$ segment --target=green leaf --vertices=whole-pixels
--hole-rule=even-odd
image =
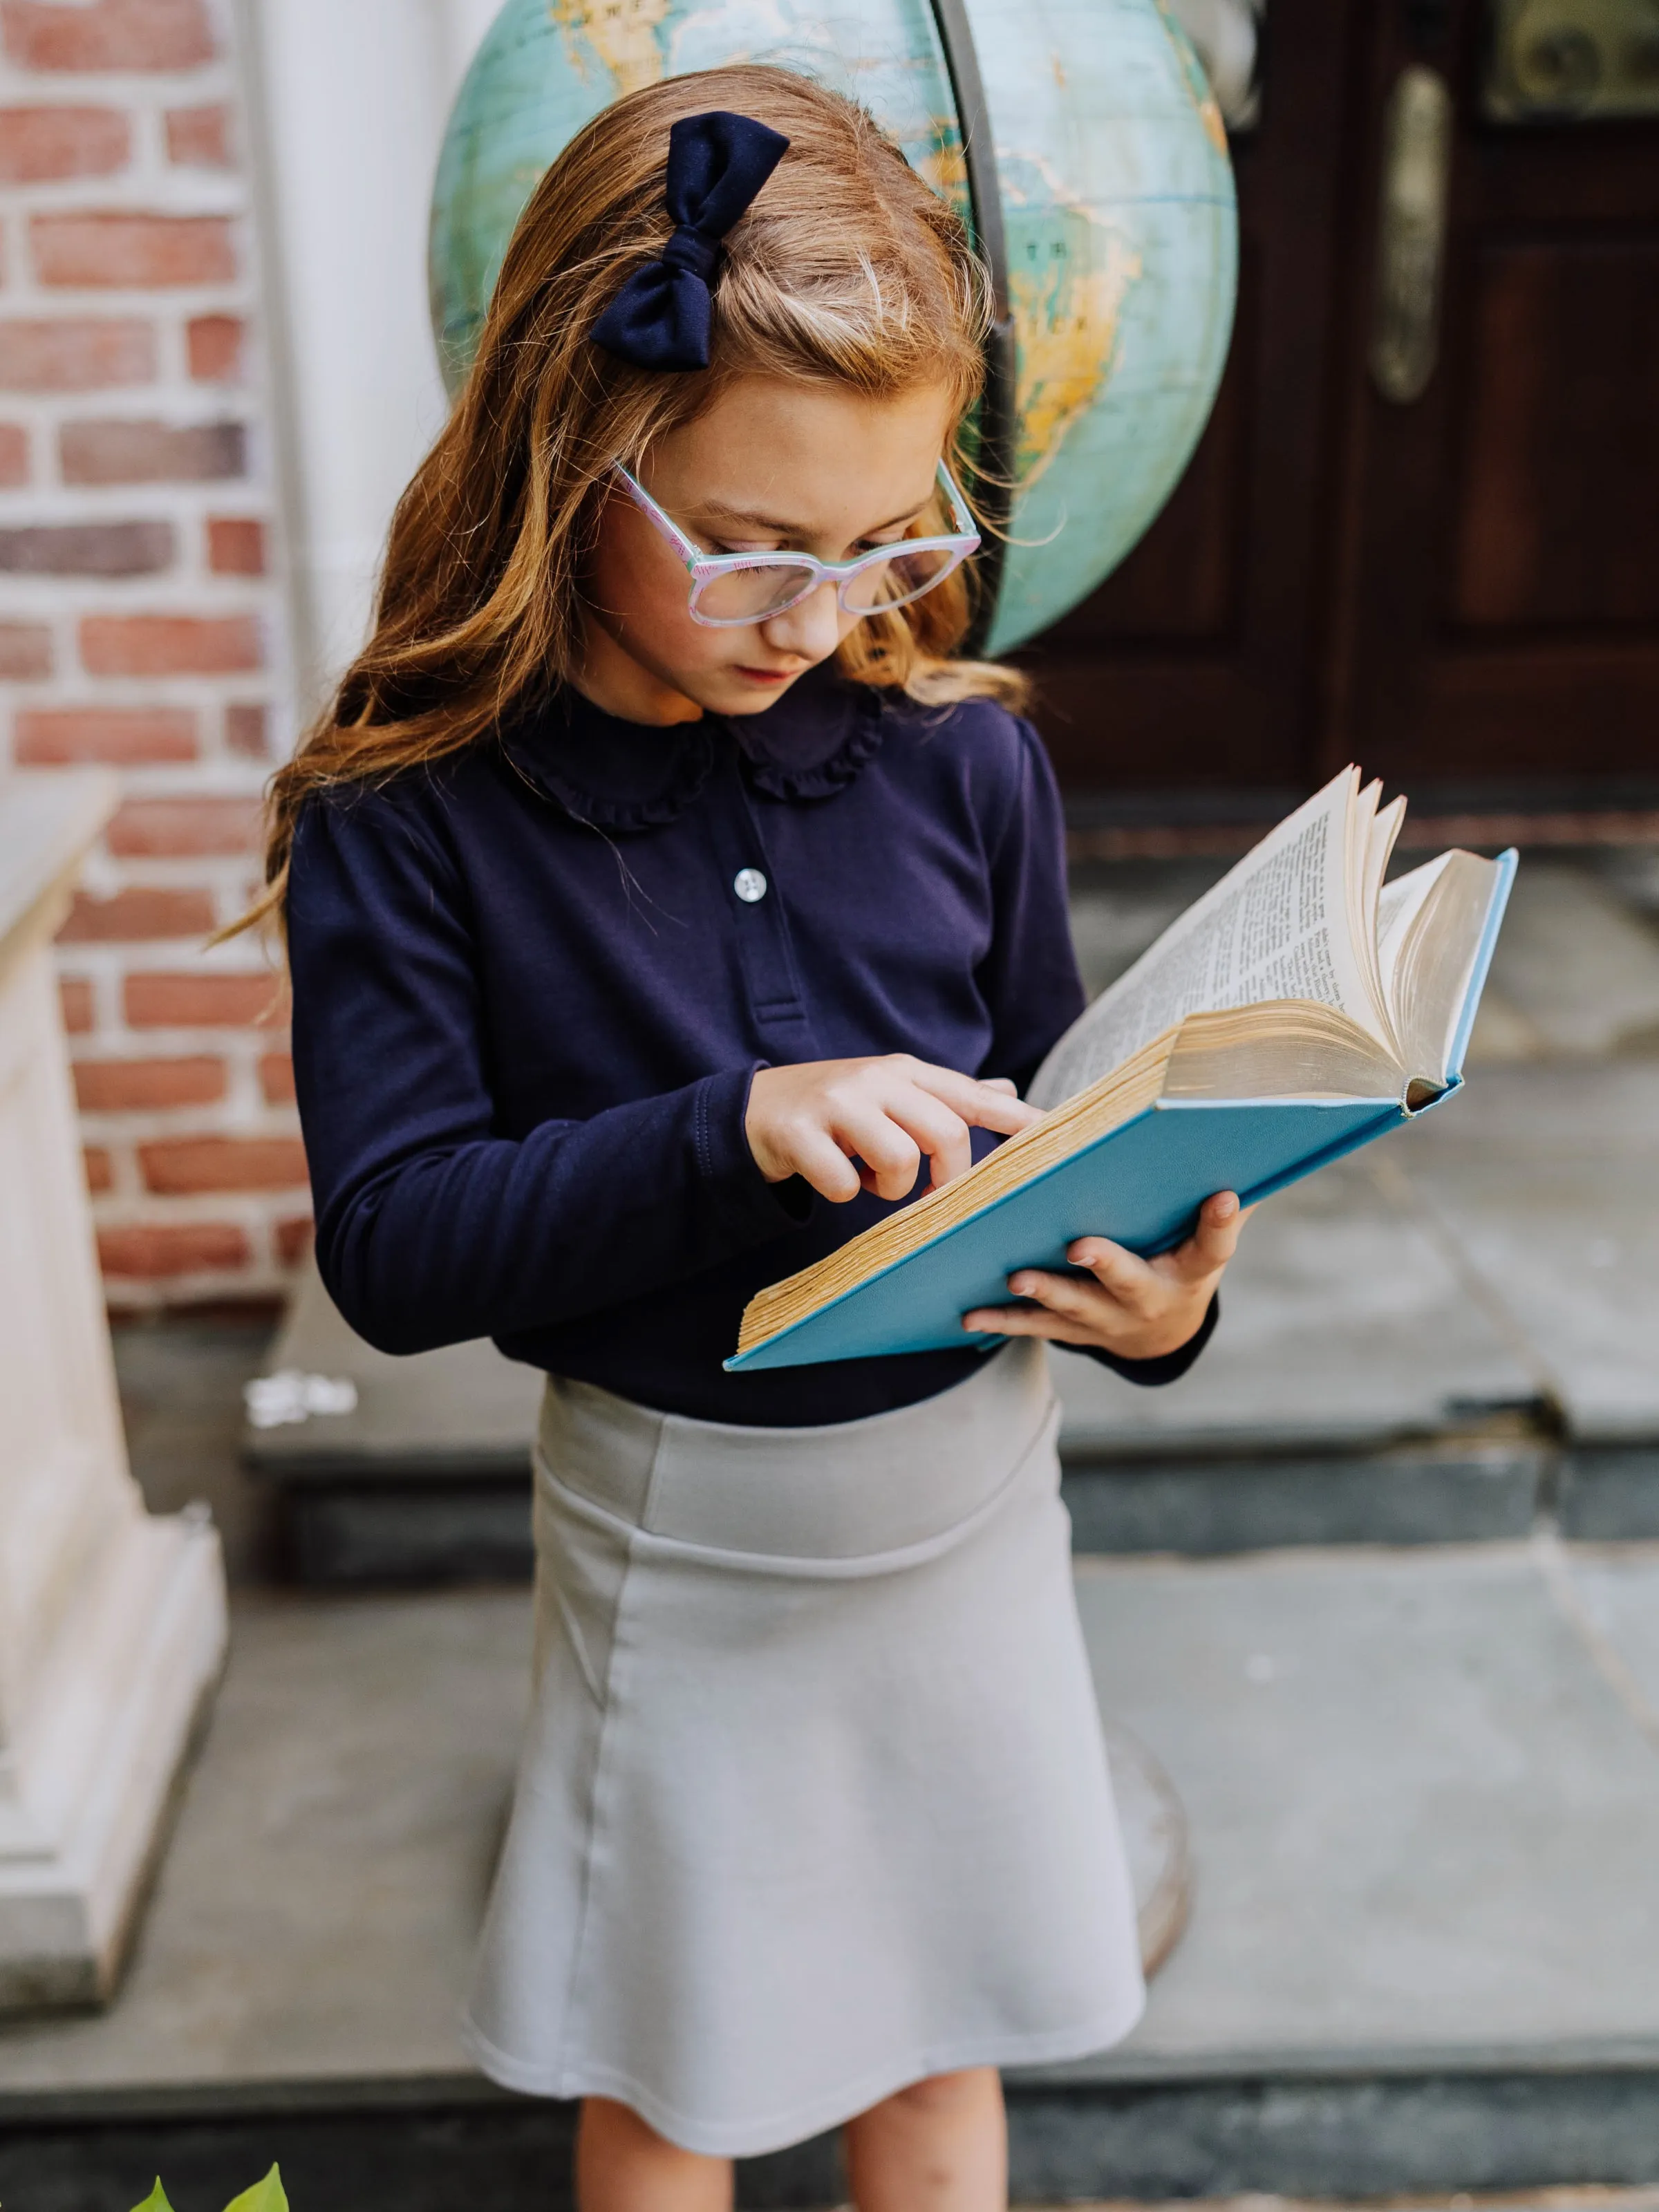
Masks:
[[[134,2212],[173,2212],[159,2177],[155,2179],[152,2191],[141,2204],[134,2208]]]
[[[268,2173],[259,2181],[234,2198],[225,2209],[225,2212],[289,2212],[289,2202],[282,2184],[278,2166],[274,2163]]]

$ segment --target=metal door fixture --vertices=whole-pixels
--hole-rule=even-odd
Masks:
[[[1486,61],[1481,91],[1481,112],[1492,121],[1513,124],[1555,124],[1620,117],[1659,116],[1659,0],[1492,0]]]
[[[1376,280],[1370,367],[1377,391],[1393,404],[1409,404],[1422,396],[1436,365],[1452,134],[1453,100],[1445,80],[1437,71],[1418,64],[1402,70],[1390,94],[1385,116]]]

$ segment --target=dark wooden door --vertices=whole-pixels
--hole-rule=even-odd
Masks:
[[[1350,757],[1413,787],[1659,775],[1659,118],[1498,124],[1482,111],[1494,21],[1518,0],[1268,0],[1260,125],[1234,143],[1242,234],[1240,305],[1232,354],[1212,423],[1170,506],[1115,577],[1030,649],[1045,735],[1073,798],[1149,790],[1202,802],[1304,788]],[[1447,94],[1449,158],[1431,369],[1411,397],[1385,396],[1374,362],[1390,108],[1404,70],[1431,70]]]
[[[1349,307],[1335,487],[1321,769],[1352,757],[1395,778],[1505,782],[1659,773],[1659,116],[1501,122],[1486,115],[1503,16],[1487,0],[1371,6],[1360,71],[1364,154],[1355,266],[1367,273]],[[1451,94],[1450,165],[1436,362],[1419,398],[1386,398],[1371,360],[1389,97],[1412,68],[1436,71]]]
[[[1352,30],[1342,0],[1270,0],[1261,121],[1233,143],[1241,229],[1238,310],[1229,362],[1211,423],[1170,504],[1115,574],[1024,656],[1040,681],[1041,722],[1064,782],[1073,791],[1128,787],[1300,786],[1311,771],[1310,616],[1316,601],[1325,419],[1337,331],[1344,103],[1332,94],[1348,74]]]

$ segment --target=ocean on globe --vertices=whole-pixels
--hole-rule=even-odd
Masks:
[[[1211,410],[1231,334],[1237,271],[1237,210],[1223,123],[1191,46],[1157,0],[967,0],[1000,171],[1017,343],[1017,480],[1009,550],[987,649],[1003,653],[1036,634],[1094,589],[1139,538],[1179,480]],[[743,60],[791,68],[862,102],[935,188],[969,214],[965,164],[946,62],[928,0],[507,0],[477,52],[450,117],[437,170],[430,228],[429,276],[434,333],[451,389],[465,377],[512,228],[540,175],[577,131],[619,95],[665,77]]]

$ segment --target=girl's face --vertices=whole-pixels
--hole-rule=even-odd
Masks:
[[[952,410],[947,389],[931,386],[877,400],[835,385],[803,385],[760,376],[738,380],[700,418],[659,440],[637,475],[644,488],[688,537],[709,552],[805,550],[826,562],[840,562],[902,537],[930,504]],[[828,658],[859,618],[844,611],[829,583],[786,612],[742,628],[707,627],[689,614],[689,577],[672,546],[620,485],[607,498],[584,592],[587,625],[579,689],[598,705],[628,720],[659,724],[757,712],[772,703],[806,670]]]

